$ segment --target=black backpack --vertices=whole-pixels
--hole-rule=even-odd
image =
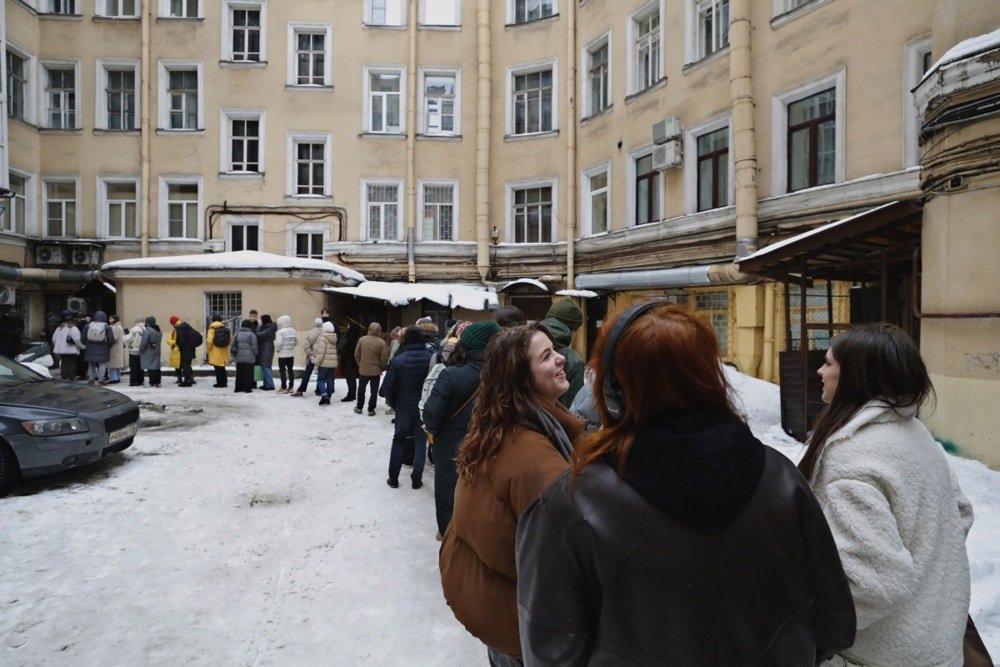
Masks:
[[[192,344],[192,346],[196,348],[202,344],[203,338],[199,331],[192,328],[190,334],[190,341]]]
[[[217,347],[227,347],[231,341],[231,331],[225,326],[216,328],[213,338],[213,344]]]

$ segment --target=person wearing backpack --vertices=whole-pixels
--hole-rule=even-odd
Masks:
[[[181,381],[179,387],[191,387],[194,383],[192,364],[196,354],[196,348],[203,343],[202,335],[185,321],[180,321],[176,327],[175,345],[179,349]]]
[[[226,388],[228,383],[226,367],[229,362],[229,346],[233,340],[230,329],[223,324],[221,316],[214,313],[206,335],[208,354],[208,362],[214,369],[216,381],[213,387],[218,388]]]
[[[105,373],[110,356],[111,347],[115,344],[114,334],[108,322],[107,314],[103,311],[97,311],[93,319],[87,326],[85,330],[85,340],[84,359],[87,364],[87,380],[90,385],[97,383],[106,384]]]
[[[294,354],[298,341],[297,332],[291,325],[291,318],[287,315],[283,315],[278,318],[277,323],[278,328],[275,337],[275,351],[278,361],[281,386],[276,392],[281,394],[290,393],[294,390]]]

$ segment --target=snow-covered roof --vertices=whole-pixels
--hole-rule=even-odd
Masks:
[[[257,251],[246,250],[232,252],[208,253],[116,260],[102,265],[102,271],[111,272],[126,270],[155,271],[176,271],[180,270],[195,271],[259,271],[266,270],[307,271],[334,274],[336,279],[346,284],[356,284],[365,280],[363,274],[341,265],[323,260],[292,257]]]
[[[530,278],[520,278],[507,283],[498,289],[500,292],[504,291],[511,287],[519,285],[531,285],[547,293],[549,290],[545,284],[538,280]]]
[[[563,289],[565,290],[560,290],[555,293],[558,296],[562,296],[582,298],[593,298],[599,295],[595,292],[590,290],[580,289]]]
[[[382,300],[394,306],[404,306],[414,301],[426,299],[451,308],[463,308],[469,310],[492,310],[498,307],[497,293],[492,288],[480,285],[469,285],[442,283],[399,283],[376,281],[366,281],[356,286],[348,287],[325,287],[324,291],[358,297]]]
[[[1000,27],[996,30],[961,41],[947,51],[928,69],[923,78],[924,80],[930,77],[938,70],[948,64],[991,49],[1000,48]]]

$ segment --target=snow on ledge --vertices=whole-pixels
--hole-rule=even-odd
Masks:
[[[292,257],[257,251],[246,250],[233,252],[208,253],[116,260],[102,265],[102,271],[133,270],[155,271],[160,270],[212,270],[216,271],[233,270],[247,271],[256,270],[289,270],[310,271],[337,274],[344,283],[357,283],[366,281],[363,274],[341,265],[323,260]]]
[[[497,293],[491,288],[486,286],[437,283],[399,283],[376,281],[366,281],[354,287],[325,287],[323,291],[358,297],[382,300],[394,306],[404,306],[414,301],[426,299],[443,306],[471,310],[492,310],[498,307]]]

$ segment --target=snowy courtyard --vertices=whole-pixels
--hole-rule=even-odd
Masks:
[[[404,477],[396,490],[385,484],[392,425],[381,401],[376,416],[355,415],[339,379],[332,405],[320,407],[310,391],[303,398],[258,391],[248,395],[212,388],[212,378],[202,377],[193,388],[179,388],[166,378],[163,389],[115,387],[143,404],[142,427],[133,447],[95,468],[27,482],[11,497],[0,499],[4,564],[0,580],[0,664],[14,666],[57,665],[396,665],[461,666],[486,664],[485,649],[455,620],[442,597],[437,571],[432,468],[426,468],[423,489],[412,490]],[[1000,475],[977,462],[950,458],[977,515],[968,543],[973,580],[972,611],[995,659],[1000,650]],[[752,428],[762,440],[796,459],[800,446],[779,430],[778,387],[733,374]]]

